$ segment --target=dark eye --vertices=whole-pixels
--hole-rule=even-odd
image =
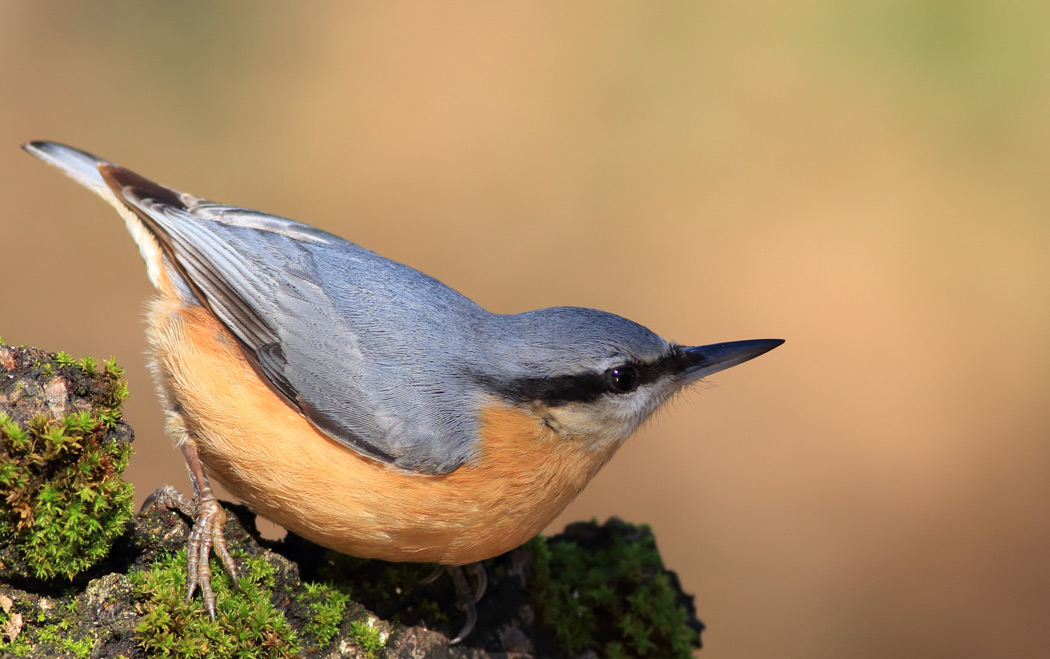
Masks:
[[[635,389],[637,382],[637,374],[635,368],[629,365],[622,365],[607,370],[605,374],[606,379],[611,390],[618,393],[627,393]]]

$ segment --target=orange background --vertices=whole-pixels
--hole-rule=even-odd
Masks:
[[[910,0],[705,3],[201,3],[6,2],[0,7],[0,334],[7,342],[118,359],[127,369],[132,395],[126,414],[138,433],[129,474],[141,498],[163,482],[188,487],[180,456],[169,447],[144,361],[142,314],[148,286],[138,255],[113,211],[17,148],[26,139],[64,140],[185,191],[304,220],[436,276],[495,312],[568,304],[603,308],[642,322],[668,338],[691,344],[771,336],[789,340],[773,353],[717,376],[641,430],[557,522],[613,515],[653,525],[668,564],[679,572],[708,624],[704,657],[1050,657],[1050,10],[1045,2]]]

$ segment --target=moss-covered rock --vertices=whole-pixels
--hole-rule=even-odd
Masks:
[[[227,504],[226,540],[242,574],[239,589],[233,589],[217,558],[211,564],[218,616],[211,621],[198,596],[187,602],[185,548],[191,525],[181,514],[162,510],[131,516],[131,487],[119,477],[128,456],[131,431],[120,419],[119,404],[127,394],[118,368],[33,350],[0,345],[0,366],[9,374],[0,380],[3,494],[0,525],[8,546],[0,548],[0,657],[239,657],[477,658],[486,657],[689,657],[700,640],[691,598],[682,594],[674,574],[664,569],[649,528],[618,521],[571,525],[562,536],[534,539],[522,547],[485,562],[490,583],[478,607],[478,626],[461,646],[447,646],[464,622],[449,579],[419,585],[433,566],[364,560],[337,554],[292,535],[278,542],[261,539],[253,515],[243,506]]]
[[[131,452],[132,430],[121,419],[120,406],[128,394],[122,371],[110,360],[98,366],[89,356],[77,362],[64,353],[53,354],[30,348],[15,348],[0,343],[0,459],[0,561],[0,578],[70,579],[104,559],[114,539],[123,534],[132,514],[133,487],[122,476]]]
[[[0,612],[0,656],[143,657],[353,657],[379,659],[383,657],[470,658],[523,656],[544,657],[688,657],[700,641],[690,599],[681,593],[672,574],[661,569],[648,531],[614,520],[604,524],[572,525],[563,536],[535,539],[523,547],[486,562],[490,588],[478,606],[478,626],[460,647],[446,645],[462,624],[452,585],[445,579],[420,587],[411,575],[428,573],[430,567],[349,559],[295,537],[276,542],[260,539],[247,509],[227,504],[226,538],[243,574],[240,590],[232,589],[217,560],[211,561],[218,619],[211,621],[198,597],[185,602],[185,543],[191,526],[178,513],[157,510],[135,518],[131,532],[120,539],[123,561],[110,561],[114,571],[69,588],[33,590],[0,582],[0,604],[9,600],[8,612]],[[593,604],[592,617],[570,607],[572,599]],[[17,615],[18,627],[12,638],[1,638]],[[302,578],[320,572],[330,575],[330,579]],[[600,584],[597,573],[609,580]]]
[[[636,526],[613,518],[603,525],[578,523],[569,526],[563,534],[548,539],[536,538],[526,545],[534,554],[529,583],[533,602],[547,631],[553,634],[557,648],[568,656],[593,651],[604,657],[691,657],[694,649],[700,647],[700,636],[703,626],[696,618],[692,598],[683,594],[675,574],[665,569],[650,528],[645,525]]]
[[[287,658],[300,656],[300,645],[298,635],[283,612],[278,609],[272,599],[275,569],[263,556],[252,557],[242,553],[234,555],[242,571],[238,593],[231,593],[230,580],[224,576],[212,581],[217,597],[216,620],[209,617],[200,598],[185,601],[187,571],[185,551],[168,555],[144,570],[130,572],[129,578],[141,616],[135,627],[137,645],[150,656],[192,658],[261,656]]]

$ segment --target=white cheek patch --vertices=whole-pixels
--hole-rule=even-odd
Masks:
[[[610,422],[615,423],[623,427],[626,432],[624,439],[631,434],[651,416],[661,405],[673,396],[677,389],[672,383],[664,382],[662,387],[652,384],[642,386],[630,394],[614,397],[608,397],[597,409],[602,410],[610,417]]]
[[[570,404],[549,408],[548,412],[556,421],[562,434],[568,437],[588,438],[596,449],[611,443],[622,443],[664,402],[673,394],[676,388],[665,384],[662,388],[646,385],[629,394],[618,395],[612,394],[604,395],[591,402]]]

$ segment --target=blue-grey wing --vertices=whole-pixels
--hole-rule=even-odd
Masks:
[[[476,332],[485,311],[466,298],[432,278],[323,231],[293,221],[240,208],[212,203],[157,185],[125,169],[106,164],[99,167],[105,182],[144,222],[193,291],[240,341],[249,360],[277,391],[309,421],[331,437],[372,458],[408,470],[433,474],[448,473],[464,462],[474,450],[477,428],[463,358],[448,351],[458,333]]]

